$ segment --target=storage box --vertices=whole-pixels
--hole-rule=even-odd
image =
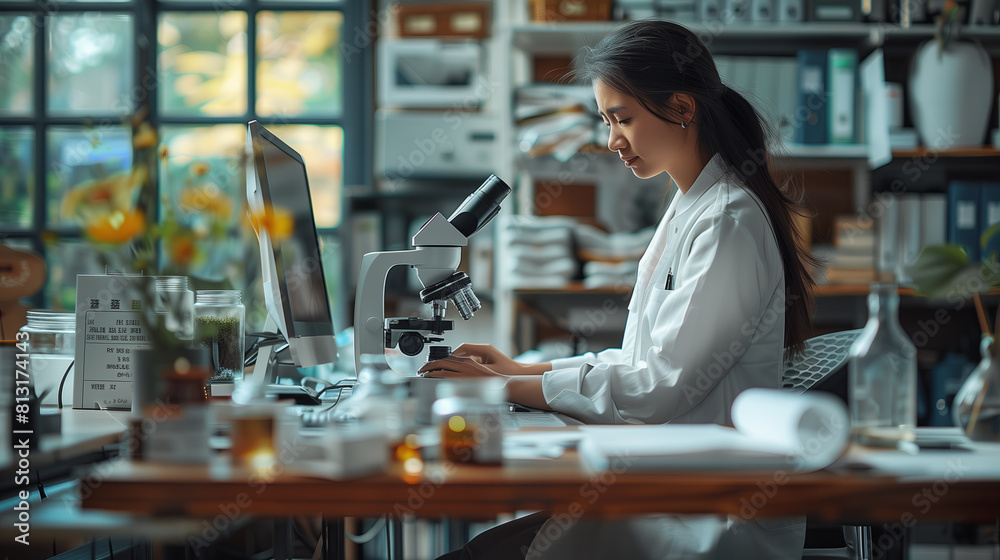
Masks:
[[[610,20],[612,8],[612,0],[529,0],[529,10],[531,19],[535,21],[603,21]]]
[[[435,2],[431,3],[401,3],[397,5],[397,34],[402,37],[429,37],[482,38],[489,35],[490,27],[490,14],[491,4],[487,2]]]

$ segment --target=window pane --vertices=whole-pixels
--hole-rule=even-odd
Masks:
[[[303,115],[337,116],[342,113],[341,79],[339,44],[343,17],[340,12],[260,12],[257,17],[257,114],[262,115],[298,116]]]
[[[343,130],[336,126],[286,125],[276,125],[266,127],[300,154],[305,161],[317,228],[331,228],[339,225],[341,217],[341,205],[343,154]]]
[[[109,14],[88,12],[75,14],[59,14],[49,17],[47,30],[48,100],[48,109],[54,113],[88,115],[96,113],[126,114],[132,112],[132,103],[128,96],[132,88],[135,42],[131,15],[124,14]]]
[[[160,88],[159,93],[159,107],[164,113],[183,116],[198,115],[221,116],[244,115],[247,109],[246,13],[230,11],[195,13],[168,12],[161,15],[158,28],[158,45]]]
[[[30,16],[22,14],[0,14],[0,115],[23,115],[30,114],[33,104],[34,27]]]
[[[101,257],[95,247],[86,241],[80,240],[56,239],[46,242],[45,248],[48,271],[48,279],[44,290],[46,307],[58,310],[75,311],[76,289],[76,275],[81,274],[104,274],[104,270]]]
[[[47,223],[62,225],[78,225],[95,217],[104,215],[114,210],[125,210],[131,207],[137,194],[131,179],[132,152],[131,132],[121,125],[95,128],[71,127],[53,127],[47,131]]]
[[[2,127],[0,131],[0,226],[28,227],[32,225],[33,202],[35,190],[34,175],[34,131],[28,127]]]
[[[239,233],[246,219],[244,157],[246,128],[243,124],[205,126],[162,126],[162,155],[160,163],[161,223],[177,224],[179,228],[163,230],[180,232],[162,244],[163,265],[176,268],[196,277],[230,281],[239,288],[244,281],[244,265],[252,257],[246,253],[246,245]]]
[[[338,307],[346,302],[347,298],[339,292],[343,284],[341,280],[342,270],[341,263],[343,254],[339,236],[335,232],[325,231],[319,234],[320,247],[327,292],[337,332],[347,327],[346,321],[353,321],[353,317],[348,318]]]

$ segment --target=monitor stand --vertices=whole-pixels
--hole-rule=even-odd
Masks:
[[[252,383],[264,386],[266,395],[275,397],[279,400],[292,400],[297,405],[318,405],[322,403],[315,390],[299,385],[284,385],[277,383],[279,379],[278,373],[282,366],[278,360],[277,354],[274,350],[274,344],[270,344],[259,349],[253,372],[248,380]],[[271,333],[280,333],[279,327],[269,314],[264,324],[264,332]],[[297,372],[297,368],[290,366]]]

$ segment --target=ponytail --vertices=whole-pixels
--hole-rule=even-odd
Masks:
[[[804,245],[803,233],[796,227],[794,216],[803,214],[797,194],[791,192],[793,185],[787,184],[780,187],[776,184],[770,170],[770,156],[767,148],[769,140],[776,137],[772,128],[763,120],[750,102],[739,93],[727,87],[720,98],[725,111],[715,114],[703,112],[699,130],[699,142],[706,153],[718,153],[728,165],[736,180],[743,184],[758,198],[770,220],[781,257],[785,276],[785,324],[784,341],[786,352],[794,355],[800,353],[811,330],[811,319],[813,304],[812,292],[815,284],[808,267],[816,264],[815,259],[807,252],[801,249]]]

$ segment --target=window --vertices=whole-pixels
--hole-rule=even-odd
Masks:
[[[156,179],[155,214],[162,223],[169,215],[197,233],[201,213],[212,212],[223,232],[190,268],[192,275],[242,286],[260,277],[252,233],[245,225],[245,182],[244,155],[246,123],[255,118],[301,153],[306,161],[331,293],[335,293],[341,273],[338,232],[343,184],[368,182],[366,104],[369,94],[367,58],[341,46],[346,30],[364,29],[359,3],[300,0],[227,0],[220,2],[124,0],[0,1],[0,238],[4,244],[43,252],[49,265],[47,286],[34,304],[57,309],[74,309],[76,274],[103,271],[94,247],[84,239],[81,227],[90,214],[125,200],[134,204],[139,191],[133,131],[143,121],[157,142],[157,160],[144,168]],[[170,264],[171,252],[160,247],[160,263]]]

